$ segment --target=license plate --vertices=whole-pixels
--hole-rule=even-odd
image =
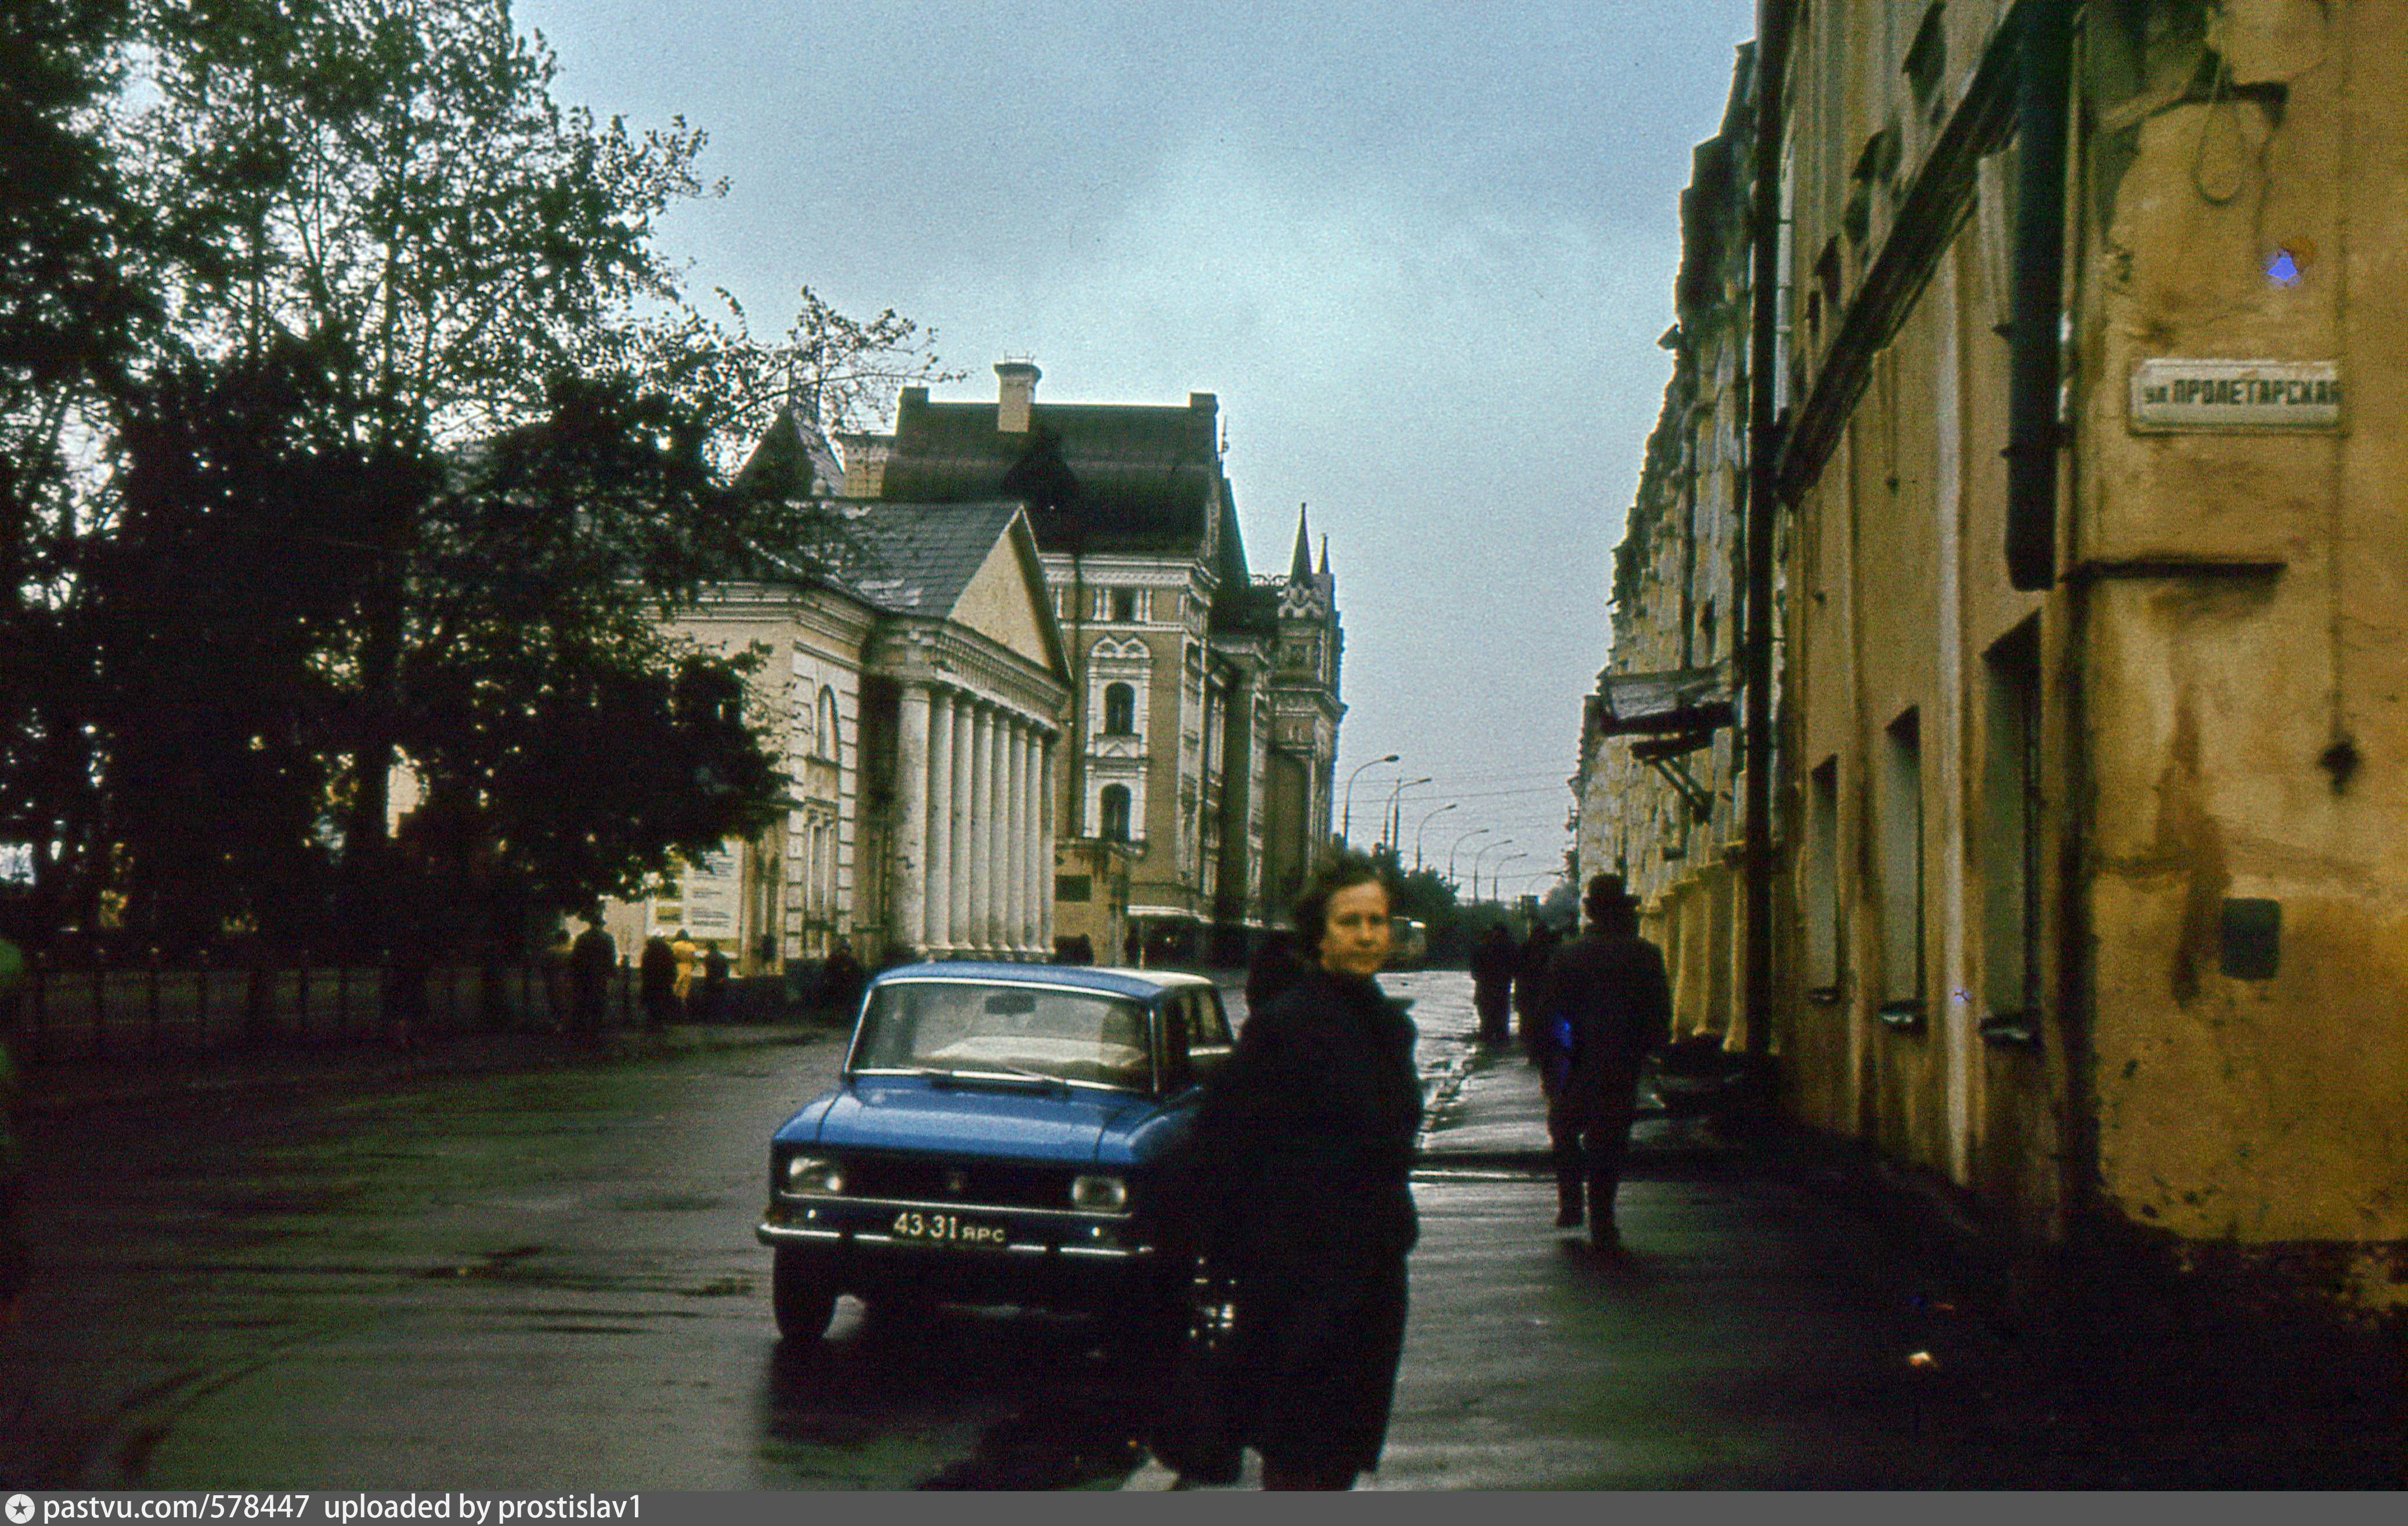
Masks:
[[[1008,1230],[1001,1224],[939,1211],[906,1210],[896,1213],[888,1229],[895,1239],[969,1248],[1001,1248],[1009,1243]]]

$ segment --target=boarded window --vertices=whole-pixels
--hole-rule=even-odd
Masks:
[[[1877,788],[1877,825],[1881,877],[1881,932],[1884,1011],[1908,1017],[1919,1015],[1924,996],[1924,824],[1918,712],[1910,707],[1885,730]]]
[[[1055,898],[1059,903],[1082,904],[1089,902],[1092,897],[1092,877],[1083,876],[1057,876]]]
[[[1985,661],[1985,743],[1983,765],[1979,856],[1983,868],[1984,995],[1991,1016],[2027,1016],[2037,1006],[2040,904],[2038,888],[2040,682],[2036,621],[2028,620],[1989,650]]]

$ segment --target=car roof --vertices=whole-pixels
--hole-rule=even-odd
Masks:
[[[1027,963],[942,961],[904,965],[880,974],[874,983],[931,979],[1041,985],[1098,991],[1144,999],[1173,990],[1211,986],[1213,982],[1203,977],[1178,971]]]

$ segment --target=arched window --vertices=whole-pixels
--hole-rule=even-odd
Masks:
[[[813,701],[814,688],[808,679],[797,679],[792,711],[795,726],[795,752],[808,756],[817,755],[819,751],[818,734],[815,729],[817,710]]]
[[[838,713],[834,691],[824,686],[820,692],[816,742],[818,755],[830,760],[840,758]]]
[[[1104,694],[1104,730],[1107,734],[1119,735],[1134,734],[1135,729],[1135,691],[1128,683],[1116,682],[1107,686]]]
[[[1104,840],[1125,842],[1130,840],[1131,795],[1127,786],[1113,784],[1105,787],[1100,794],[1101,820],[1101,835]]]

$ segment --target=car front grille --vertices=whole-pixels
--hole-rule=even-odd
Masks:
[[[843,1159],[846,1196],[1054,1209],[1070,1208],[1069,1191],[1075,1172],[1066,1168],[998,1162],[942,1162],[915,1158],[848,1154]]]

